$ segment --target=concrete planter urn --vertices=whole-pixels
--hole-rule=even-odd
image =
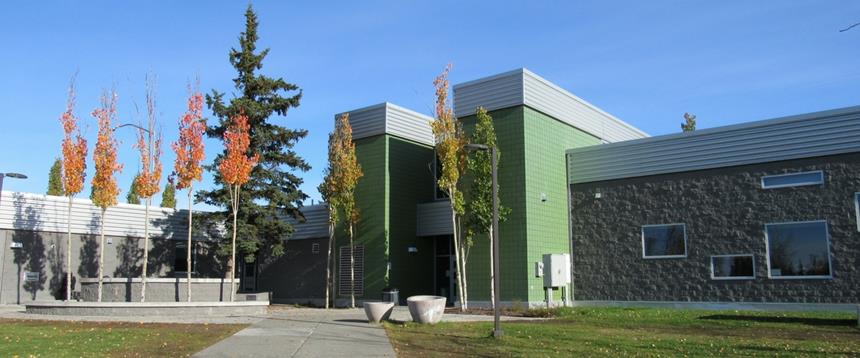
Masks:
[[[418,296],[412,296],[407,299],[407,303],[411,316],[415,322],[423,324],[434,324],[439,322],[443,316],[446,303],[446,297],[441,296],[423,295]]]
[[[369,322],[378,324],[380,322],[388,319],[393,311],[394,303],[388,302],[364,302],[363,304],[365,313],[366,313]]]

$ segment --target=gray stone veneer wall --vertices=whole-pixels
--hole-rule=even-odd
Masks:
[[[741,302],[854,303],[860,301],[860,236],[855,212],[854,193],[860,191],[860,153],[762,164],[571,185],[571,194],[574,295],[576,300]],[[829,225],[832,279],[768,279],[764,224],[769,223],[825,219]],[[686,223],[688,257],[667,259],[642,259],[641,224]],[[754,254],[756,279],[748,280],[711,280],[710,275],[710,256],[722,254]],[[761,189],[761,176],[806,170],[824,170],[825,185],[773,189]],[[599,191],[602,198],[594,198]]]

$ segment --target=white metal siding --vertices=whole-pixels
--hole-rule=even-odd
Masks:
[[[334,115],[337,121],[341,115],[345,113],[349,113],[349,118],[353,133],[353,139],[357,139],[370,137],[383,134],[385,133],[386,103],[374,105]]]
[[[387,102],[344,113],[350,113],[350,123],[353,129],[353,139],[367,138],[383,134],[388,134],[412,141],[430,146],[434,146],[434,139],[430,125],[433,118],[405,108]],[[336,120],[343,113],[335,115]]]
[[[524,69],[524,104],[538,110],[559,120],[609,142],[616,142],[647,137],[646,133],[626,123],[556,85],[529,71]]]
[[[453,87],[455,116],[460,118],[474,114],[478,106],[482,106],[488,110],[493,110],[511,107],[524,104],[523,69],[519,69],[464,83],[458,84]]]
[[[528,70],[524,68],[454,86],[454,96],[455,116],[462,117],[474,114],[478,106],[482,106],[488,110],[493,110],[521,105],[525,105],[544,113],[564,123],[577,128],[608,142],[615,142],[648,137],[646,133],[624,122]]]
[[[386,133],[419,143],[434,146],[434,138],[430,123],[433,118],[402,107],[390,103],[386,103]]]
[[[3,191],[0,200],[0,229],[8,229],[67,233],[68,199],[63,197]],[[143,237],[144,229],[145,206],[121,203],[107,209],[105,219],[105,234],[111,236],[120,236]],[[185,239],[187,234],[187,211],[150,206],[150,234],[154,237],[165,237],[175,239]],[[101,210],[88,199],[74,199],[72,206],[72,232],[76,234],[99,234],[100,230]],[[205,239],[196,236],[195,240]]]
[[[855,152],[860,151],[860,106],[741,124],[617,143],[605,144],[568,150],[568,177],[572,183],[579,183],[733,166]]]
[[[453,234],[453,229],[451,219],[451,211],[450,204],[448,200],[419,204],[417,206],[417,229],[416,235],[420,237],[425,236],[448,235]]]

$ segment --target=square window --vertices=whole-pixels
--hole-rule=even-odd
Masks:
[[[814,185],[823,185],[824,181],[824,172],[819,170],[820,171],[812,171],[774,175],[763,176],[761,180],[762,189],[769,189],[799,186]]]
[[[686,257],[686,233],[684,224],[661,224],[659,225],[644,225],[641,230],[642,234],[643,258],[675,258]]]
[[[744,255],[719,255],[711,256],[711,278],[717,280],[755,279],[754,256],[750,254]]]
[[[830,278],[831,276],[828,230],[826,221],[812,221],[808,222],[798,222],[769,224],[765,225],[765,231],[768,260],[768,272],[770,278]]]

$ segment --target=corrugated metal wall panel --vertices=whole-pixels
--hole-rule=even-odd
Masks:
[[[577,183],[733,166],[855,152],[860,151],[860,107],[846,108],[696,131],[692,133],[682,133],[624,142],[573,149],[568,151],[568,173],[571,183]]]
[[[459,118],[471,115],[476,112],[477,107],[482,106],[488,110],[493,110],[515,106],[523,104],[523,69],[515,70],[465,83],[455,85],[453,89],[454,97],[454,106],[455,116]]]
[[[67,232],[67,198],[62,197],[3,191],[0,201],[0,229],[33,230],[49,232]],[[122,236],[143,237],[144,229],[145,207],[141,205],[119,204],[107,209],[105,220],[105,234],[111,236]],[[175,239],[184,239],[187,231],[187,211],[169,209],[153,206],[150,210],[150,232],[153,237],[167,237]],[[101,210],[86,199],[74,199],[72,207],[72,232],[76,234],[100,234],[100,226]],[[207,238],[195,235],[195,240],[202,240]]]
[[[524,69],[524,104],[547,114],[563,122],[580,129],[609,142],[616,142],[647,137],[646,133],[601,110],[593,105],[528,70]]]
[[[349,117],[353,132],[353,138],[358,139],[380,135],[385,133],[386,103],[374,105],[350,111],[344,113],[349,113]],[[343,113],[339,113],[334,116],[336,121]]]
[[[386,133],[419,143],[431,146],[434,146],[434,138],[430,124],[433,118],[402,107],[390,103],[386,103]]]
[[[305,222],[298,222],[291,218],[287,220],[294,225],[294,233],[290,240],[327,238],[329,236],[328,229],[328,208],[326,204],[318,204],[316,205],[305,206],[300,209],[305,218]]]
[[[427,145],[434,146],[434,139],[430,125],[433,118],[388,102],[350,111],[344,113],[350,113],[350,123],[353,129],[353,139],[367,138],[383,134],[395,135],[401,138]],[[335,119],[339,118],[343,113],[335,114]]]
[[[615,142],[648,137],[646,133],[605,112],[567,91],[524,68],[454,86],[454,96],[455,116],[462,117],[474,114],[478,105],[493,110],[521,105],[525,105],[544,113],[564,123],[577,128],[608,142]]]
[[[448,235],[453,234],[451,219],[451,210],[449,201],[438,201],[420,204],[417,205],[417,229],[416,235],[420,237],[423,236]]]

